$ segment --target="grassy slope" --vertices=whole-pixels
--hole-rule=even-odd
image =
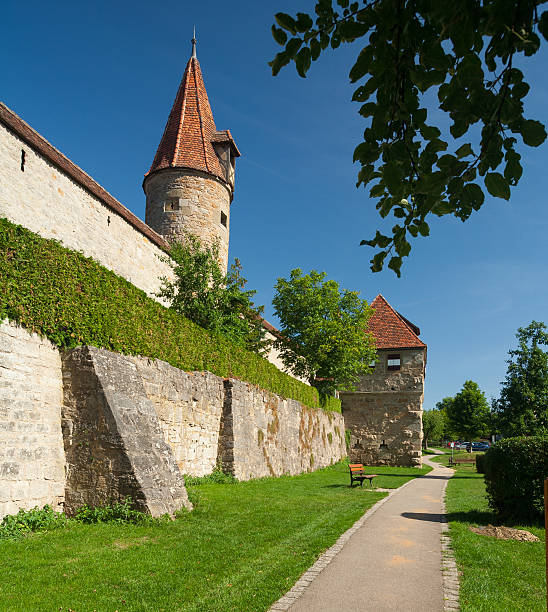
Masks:
[[[348,467],[342,463],[329,468],[295,477],[270,478],[235,484],[211,484],[189,487],[189,493],[196,505],[195,510],[175,522],[156,526],[78,525],[65,530],[33,535],[19,541],[0,541],[0,565],[2,572],[0,595],[0,610],[110,610],[125,610],[262,611],[291,587],[304,570],[371,506],[387,494],[349,486]],[[384,473],[375,486],[396,487],[429,469],[371,468],[371,472]]]
[[[454,477],[448,483],[446,503],[451,536],[457,562],[461,575],[460,603],[462,612],[533,612],[546,610],[545,589],[545,567],[544,530],[538,526],[506,525],[529,530],[540,538],[542,542],[536,543],[498,540],[473,533],[469,529],[469,525],[501,524],[487,506],[483,474],[478,474],[472,466],[458,466]],[[440,459],[447,464],[448,454]],[[458,455],[470,457],[467,452]]]

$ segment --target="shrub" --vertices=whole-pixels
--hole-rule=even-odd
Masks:
[[[538,519],[543,515],[544,509],[543,493],[544,489],[544,480],[548,475],[548,436],[508,438],[499,441],[486,452],[484,458],[484,466],[487,494],[490,507],[502,517],[525,522]]]
[[[144,292],[91,259],[63,247],[57,241],[44,239],[22,227],[0,218],[0,320],[7,317],[31,331],[41,334],[59,347],[70,348],[85,344],[124,354],[140,355],[165,361],[184,371],[209,371],[221,377],[237,378],[285,397],[294,399],[310,407],[340,412],[340,400],[329,396],[321,403],[317,390],[282,372],[265,359],[238,346],[223,337],[212,334],[150,298]]]
[[[193,485],[193,486],[205,484],[234,484],[239,481],[231,474],[223,472],[220,468],[216,468],[212,473],[205,476],[198,477],[185,475],[184,479],[186,485]]]
[[[68,520],[64,514],[56,512],[47,504],[41,510],[37,507],[30,510],[21,509],[17,514],[4,516],[0,524],[0,539],[17,538],[31,532],[41,532],[64,527],[68,524]]]
[[[134,509],[131,498],[127,497],[123,502],[118,502],[113,505],[90,507],[92,506],[85,505],[78,509],[74,517],[76,521],[87,524],[102,523],[106,522],[113,523],[151,524],[158,522],[158,519],[154,519],[151,515]]]
[[[485,474],[485,454],[484,453],[476,455],[476,469],[478,473]]]

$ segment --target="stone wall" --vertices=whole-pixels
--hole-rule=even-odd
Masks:
[[[93,347],[82,347],[65,352],[62,357],[64,394],[63,427],[67,478],[65,496],[65,510],[69,515],[84,504],[94,506],[114,504],[130,496],[137,507],[155,516],[172,514],[184,506],[191,509],[181,473],[170,448],[166,443],[153,404],[148,398],[135,363],[128,357]]]
[[[0,323],[0,516],[15,513],[21,508],[27,509],[48,504],[58,510],[64,499],[65,478],[63,444],[61,426],[61,409],[63,398],[60,355],[50,342],[15,325],[5,321]]]
[[[0,325],[0,517],[27,508],[49,504],[72,513],[83,504],[97,505],[110,504],[130,496],[140,508],[154,515],[174,512],[183,505],[190,507],[181,474],[200,476],[211,473],[219,463],[241,480],[266,476],[301,473],[332,464],[346,455],[343,415],[309,408],[238,380],[220,378],[208,372],[183,372],[163,362],[141,357],[121,355],[90,346],[60,352],[46,340],[6,321]]]
[[[327,466],[340,460],[346,455],[343,418],[340,414],[311,409],[293,400],[288,400],[239,380],[227,380],[225,384],[226,393],[221,428],[219,458],[224,470],[230,471],[240,480],[266,476],[279,476],[285,474],[297,474]]]
[[[231,196],[228,187],[219,180],[203,172],[184,169],[166,169],[153,173],[145,179],[146,199],[146,223],[169,242],[183,240],[186,232],[190,232],[199,237],[203,244],[213,246],[216,242],[219,246],[220,263],[226,273],[228,262],[230,207]],[[165,210],[165,203],[178,210]],[[221,221],[221,215],[224,215],[225,226]]]
[[[152,297],[159,290],[161,276],[171,277],[171,267],[158,258],[165,255],[163,250],[138,228],[145,225],[136,218],[134,226],[127,220],[135,217],[119,203],[115,202],[127,218],[123,217],[60,168],[0,122],[0,215],[35,232],[43,237],[57,239],[66,247],[82,252],[131,282]],[[96,191],[103,189],[95,184]],[[62,156],[46,143],[57,155]],[[25,160],[22,166],[22,152]],[[91,185],[95,183],[88,176]]]
[[[424,388],[425,349],[392,349],[378,351],[379,359],[372,374],[361,379],[356,392],[340,394],[344,419],[346,428],[351,430],[350,457],[351,461],[372,465],[387,465],[418,466],[422,465],[422,404]],[[390,371],[387,365],[387,357],[392,354],[400,354],[401,364],[400,370]]]
[[[171,448],[177,463],[182,473],[194,476],[201,476],[209,474],[215,469],[217,461],[220,421],[224,398],[224,380],[208,372],[184,372],[162,361],[133,357],[133,361],[142,380],[147,395],[154,405],[166,442]]]

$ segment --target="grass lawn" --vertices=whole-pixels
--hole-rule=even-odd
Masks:
[[[0,540],[0,610],[102,612],[159,610],[212,611],[263,611],[289,589],[302,573],[347,529],[371,506],[387,494],[359,487],[349,488],[348,467],[344,462],[331,467],[295,477],[269,478],[233,484],[202,484],[188,488],[196,509],[173,522],[149,526],[104,524],[90,525],[74,524],[68,528],[50,532],[33,534],[17,541]],[[374,467],[367,471],[383,474],[375,484],[379,487],[395,488],[430,469]]]
[[[545,586],[545,532],[541,526],[506,524],[504,525],[528,530],[540,538],[541,542],[536,543],[500,540],[473,533],[469,529],[469,525],[501,524],[487,506],[483,474],[476,473],[475,466],[457,466],[455,474],[448,483],[446,502],[451,537],[457,563],[460,573],[460,603],[462,612],[542,612],[546,611]],[[444,455],[437,460],[446,464],[450,455]],[[470,457],[465,451],[457,456]]]

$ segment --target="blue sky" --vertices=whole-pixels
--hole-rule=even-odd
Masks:
[[[274,12],[311,11],[313,0],[250,2],[184,1],[172,2],[18,2],[8,0],[3,10],[1,49],[4,59],[0,99],[136,214],[144,219],[143,175],[150,167],[190,52],[193,24],[197,27],[198,55],[218,129],[230,129],[243,155],[237,162],[236,194],[232,205],[230,255],[241,259],[250,288],[257,289],[257,303],[265,305],[265,315],[275,324],[271,303],[276,278],[288,275],[292,268],[317,269],[371,301],[380,292],[398,310],[421,328],[421,337],[429,346],[424,408],[431,408],[444,396],[456,394],[466,379],[475,380],[488,396],[496,396],[506,371],[507,351],[515,345],[515,330],[534,319],[548,322],[548,197],[548,160],[546,144],[537,149],[522,147],[524,176],[509,203],[488,197],[483,209],[464,224],[456,219],[433,219],[430,237],[414,240],[411,255],[405,261],[401,280],[390,271],[374,274],[369,270],[370,248],[358,246],[361,239],[371,237],[378,228],[392,227],[381,221],[366,191],[355,187],[357,169],[351,157],[365,126],[350,98],[353,90],[347,75],[360,46],[350,45],[321,57],[303,80],[288,66],[274,79],[267,63],[279,49],[269,34]],[[527,65],[526,77],[533,89],[526,99],[527,116],[548,123],[547,45]]]

